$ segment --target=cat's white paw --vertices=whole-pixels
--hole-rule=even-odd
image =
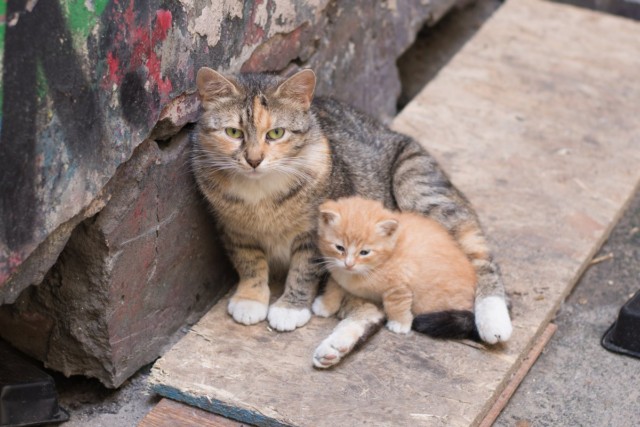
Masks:
[[[336,311],[332,311],[328,309],[324,302],[323,296],[318,296],[314,301],[312,305],[312,310],[315,315],[323,317],[330,317],[336,313]]]
[[[278,331],[291,331],[306,324],[311,319],[311,311],[307,308],[294,308],[272,305],[269,310],[268,315],[268,320],[271,327]]]
[[[359,325],[354,322],[348,322],[341,325],[315,349],[313,360],[313,365],[318,368],[328,368],[340,362],[344,356],[350,352],[359,339],[364,334],[364,329]]]
[[[391,331],[395,333],[402,334],[408,334],[411,330],[411,323],[405,324],[395,321],[390,320],[386,323],[386,327]]]
[[[314,354],[313,359],[313,365],[318,368],[328,368],[338,363],[346,352],[342,352],[337,348],[332,345],[328,341],[330,340],[325,339],[317,348]]]
[[[241,299],[232,299],[229,302],[227,309],[229,314],[231,315],[236,322],[247,325],[252,325],[263,321],[267,317],[268,305],[253,300]]]
[[[494,344],[507,341],[510,337],[512,332],[512,326],[507,307],[504,299],[496,296],[490,296],[479,301],[475,307],[475,318],[476,324],[480,338],[485,342],[489,344]]]

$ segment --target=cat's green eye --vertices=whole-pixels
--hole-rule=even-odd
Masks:
[[[239,129],[231,127],[227,127],[226,129],[225,127],[225,133],[230,137],[235,139],[239,139],[243,138],[243,131]]]
[[[276,128],[269,130],[266,135],[268,140],[277,140],[283,137],[285,132],[284,128]]]
[[[359,254],[361,255],[359,256],[365,256],[369,255],[371,251],[369,250],[361,250]]]
[[[345,248],[343,246],[336,244],[335,247],[339,252],[343,253],[345,250]]]

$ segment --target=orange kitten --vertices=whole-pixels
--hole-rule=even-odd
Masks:
[[[381,202],[354,197],[332,201],[328,201],[320,206],[321,215],[319,222],[319,246],[331,275],[324,294],[315,300],[313,311],[319,315],[330,316],[339,310],[345,291],[362,298],[382,304],[388,320],[387,327],[395,333],[407,333],[412,329],[435,337],[452,338],[478,338],[472,311],[475,293],[476,276],[472,265],[455,241],[443,227],[433,220],[412,212],[392,212],[384,208]]]

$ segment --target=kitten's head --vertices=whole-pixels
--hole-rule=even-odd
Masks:
[[[317,132],[313,116],[309,111],[315,87],[315,74],[310,70],[303,70],[286,80],[277,76],[262,74],[241,74],[234,77],[226,77],[209,68],[203,67],[197,73],[197,88],[203,109],[203,113],[199,121],[198,148],[194,155],[201,167],[206,167],[210,170],[220,170],[251,178],[259,178],[271,172],[292,173],[292,169],[297,169],[300,162],[298,158]]]
[[[399,224],[396,215],[392,212],[385,209],[381,202],[355,197],[324,202],[320,207],[319,230],[319,247],[330,270],[338,269],[342,271],[357,274],[367,274],[373,271],[390,257],[396,245]]]

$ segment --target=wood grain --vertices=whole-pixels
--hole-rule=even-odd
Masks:
[[[160,401],[147,415],[138,425],[138,427],[241,427],[248,425],[233,421],[207,411],[173,401],[165,398]]]
[[[437,341],[415,334],[402,338],[383,329],[361,350],[330,371],[313,370],[310,360],[315,347],[329,334],[336,320],[314,318],[305,328],[289,333],[274,333],[264,323],[249,328],[234,324],[225,311],[225,300],[212,309],[181,342],[156,363],[152,371],[153,389],[163,395],[256,425],[349,426],[367,425],[390,426],[404,425],[453,426],[479,425],[500,395],[621,214],[640,179],[640,84],[640,25],[635,22],[551,2],[535,0],[511,0],[502,6],[467,45],[396,119],[393,127],[416,138],[439,160],[456,185],[463,190],[477,210],[503,272],[513,305],[514,335],[506,345],[487,348],[451,341]]]

